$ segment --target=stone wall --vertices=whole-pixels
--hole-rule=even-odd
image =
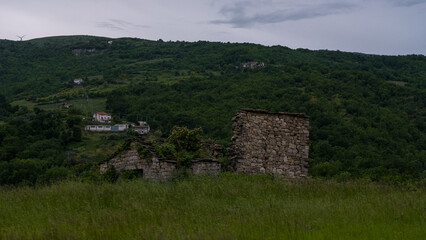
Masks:
[[[231,169],[237,173],[254,174],[267,174],[289,178],[299,178],[307,176],[308,172],[309,136],[309,120],[306,115],[297,113],[271,113],[264,110],[250,109],[240,109],[233,118],[233,129],[234,135],[231,141],[230,151],[231,159]]]
[[[114,156],[109,160],[105,162],[100,164],[100,172],[103,173],[112,165],[116,170],[117,172],[121,172],[125,170],[137,170],[141,172],[144,178],[151,180],[164,181],[169,179],[172,177],[178,163],[174,160],[160,159],[155,155],[151,155],[148,157],[141,157],[137,150],[140,143],[136,142],[132,142],[129,147],[129,148]]]
[[[171,179],[174,175],[178,167],[177,161],[171,156],[167,159],[159,158],[156,154],[154,149],[150,144],[146,143],[139,139],[140,140],[135,140],[123,145],[124,150],[115,154],[108,160],[100,164],[100,172],[105,173],[110,166],[114,166],[117,172],[121,172],[125,170],[132,170],[141,171],[143,178],[158,181],[166,181]],[[195,159],[190,164],[189,168],[194,175],[218,175],[221,171],[221,164],[217,160],[211,159]],[[148,149],[149,154],[143,156],[137,151],[142,148]]]
[[[212,159],[196,159],[192,161],[190,168],[191,169],[193,174],[196,175],[217,175],[222,172],[221,171],[221,163]]]

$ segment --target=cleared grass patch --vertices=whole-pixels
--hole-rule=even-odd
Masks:
[[[340,183],[318,180],[295,182],[261,176],[246,176],[230,174],[224,174],[217,177],[194,178],[180,181],[161,184],[139,180],[114,184],[101,184],[74,182],[66,182],[46,187],[36,188],[0,188],[0,238],[9,239],[423,239],[426,233],[426,186],[404,187],[382,185],[366,182],[356,182]]]
[[[65,101],[63,102],[71,103],[73,108],[74,107],[80,109],[82,112],[86,117],[90,117],[92,116],[94,112],[99,112],[106,111],[106,98],[89,98],[88,100],[84,98],[80,98],[82,99],[74,99]],[[21,105],[19,106],[24,106],[30,109],[35,109],[33,108],[37,107],[43,110],[60,110],[62,102],[58,103],[46,104],[39,104],[33,103],[29,101],[24,100],[20,100],[11,103],[12,106]]]
[[[83,142],[78,142],[72,143],[68,146],[68,150],[74,157],[78,162],[85,163],[95,161],[95,163],[106,158],[114,153],[125,141],[126,137],[125,133],[121,132],[97,132],[83,131]]]
[[[85,116],[92,117],[94,112],[102,112],[106,111],[106,98],[89,98],[88,100],[86,99],[78,99],[70,100],[69,103],[73,104],[74,107],[78,108],[82,111]]]
[[[390,83],[400,86],[404,86],[409,83],[406,82],[398,81],[388,81],[386,82]]]
[[[10,102],[11,106],[22,106],[26,107],[30,109],[32,109],[38,104],[25,100],[16,100],[18,101]]]

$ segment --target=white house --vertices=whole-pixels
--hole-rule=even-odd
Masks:
[[[131,129],[135,131],[142,135],[145,134],[149,133],[150,129],[150,127],[148,126],[136,126],[132,127],[133,128]]]
[[[147,123],[143,121],[139,121],[139,126],[132,126],[132,130],[137,132],[142,135],[142,134],[146,134],[150,132],[150,127]]]
[[[86,131],[119,131],[123,131],[127,129],[128,129],[129,125],[127,124],[117,124],[113,125],[86,125],[85,128]]]
[[[81,85],[79,84],[83,83],[84,80],[80,78],[76,79],[75,79],[72,81],[76,84]]]
[[[86,131],[111,131],[112,129],[113,128],[109,125],[87,125],[85,128]]]
[[[111,121],[111,115],[104,112],[98,112],[94,113],[93,117],[93,121],[95,121],[103,123],[110,123]]]
[[[123,131],[129,128],[129,125],[127,124],[116,124],[112,126],[112,131]]]

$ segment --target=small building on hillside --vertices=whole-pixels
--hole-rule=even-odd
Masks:
[[[150,126],[144,121],[139,121],[139,126],[134,126],[133,124],[132,129],[132,130],[137,132],[141,135],[146,134],[150,132]]]
[[[259,67],[263,67],[265,66],[264,62],[260,62],[252,61],[251,62],[247,62],[242,64],[243,69],[244,68],[248,68],[253,69]]]
[[[112,127],[113,126],[107,125],[86,125],[85,130],[88,131],[99,131],[97,132],[104,131],[111,131]]]
[[[110,123],[111,121],[111,115],[107,113],[103,112],[97,112],[95,113],[94,113],[93,117],[93,121],[96,121],[102,123]]]
[[[129,125],[127,124],[116,124],[114,125],[86,125],[85,128],[86,131],[94,131],[98,132],[111,131],[124,131],[129,128]]]
[[[67,103],[62,103],[61,106],[63,108],[70,108],[72,105],[73,104]]]
[[[127,124],[117,124],[113,125],[111,130],[114,131],[123,131],[129,128],[129,125]]]
[[[79,85],[83,83],[85,81],[81,78],[77,78],[79,79],[74,79],[73,81],[74,83]]]

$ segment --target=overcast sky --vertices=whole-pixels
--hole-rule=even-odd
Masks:
[[[247,42],[268,45],[280,45],[292,48],[324,49],[390,55],[421,54],[426,55],[426,0],[214,0],[67,0],[0,0],[0,39],[18,40],[17,35],[25,35],[24,40],[49,36],[66,35],[91,35],[111,37],[134,37],[153,40],[161,39],[166,40],[195,41],[202,40],[228,42]]]

